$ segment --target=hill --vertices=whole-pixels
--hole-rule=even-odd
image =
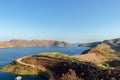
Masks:
[[[31,47],[44,46],[56,46],[60,47],[65,46],[70,46],[70,44],[66,42],[62,42],[49,40],[35,40],[27,41],[29,40],[24,40],[16,39],[18,40],[14,39],[13,40],[6,42],[0,42],[0,48],[7,48],[20,47]]]
[[[98,59],[99,57],[100,61],[106,61],[119,59],[118,54],[117,56],[117,51],[113,49],[108,45],[104,43],[100,43],[102,44],[99,44],[95,47],[90,49],[83,52],[82,54],[95,54],[97,57]]]
[[[98,45],[99,44],[103,43],[108,44],[111,48],[116,50],[120,50],[120,38],[116,38],[118,39],[113,39],[101,41],[97,42],[87,43],[80,44],[79,46],[92,47],[92,48]]]
[[[26,74],[31,75],[33,72],[33,75],[42,75],[47,77],[51,79],[49,80],[114,80],[118,80],[120,79],[118,75],[120,75],[120,69],[102,68],[104,67],[97,66],[97,65],[90,62],[87,62],[83,61],[80,59],[73,56],[68,56],[68,55],[55,52],[50,52],[52,53],[43,53],[32,56],[31,56],[20,58],[8,65],[2,68],[1,71],[9,72],[17,74],[26,75]]]
[[[103,66],[104,65],[106,67],[116,68],[120,68],[120,52],[117,51],[111,48],[108,44],[102,43],[100,44],[99,44],[95,47],[85,51],[80,55],[76,56],[77,57],[85,61],[94,62],[98,64],[99,65]]]

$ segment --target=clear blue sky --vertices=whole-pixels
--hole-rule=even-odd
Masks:
[[[12,39],[25,39],[29,40],[34,39],[39,39],[54,40],[65,41],[74,43],[77,42],[86,42],[97,41],[107,39],[116,38],[120,37],[120,0],[0,0],[0,41],[6,41]]]

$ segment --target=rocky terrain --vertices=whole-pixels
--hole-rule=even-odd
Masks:
[[[39,75],[47,77],[50,80],[120,80],[120,53],[118,49],[116,48],[111,47],[111,45],[107,43],[100,43],[98,44],[92,48],[83,52],[82,54],[75,56],[71,56],[61,53],[55,52],[45,53],[41,53],[36,55],[23,57],[24,58],[20,58],[15,61],[14,61],[2,68],[0,70],[1,71],[7,72],[15,74],[24,75]],[[58,42],[51,45],[54,46],[59,45]],[[17,43],[19,42],[15,42],[13,43]],[[13,42],[12,40],[11,42]],[[21,41],[20,42],[21,44]]]
[[[99,62],[100,66],[102,64],[108,67],[120,68],[120,52],[111,48],[108,44],[103,43],[99,44],[95,47],[85,51],[80,55],[76,57],[78,57],[83,60],[86,61],[95,62]]]
[[[13,40],[6,42],[0,42],[0,48],[7,48],[20,47],[31,47],[44,46],[56,46],[60,47],[65,46],[70,46],[70,44],[66,42],[62,42],[49,40],[30,40],[32,41],[24,40],[19,40],[13,39]]]
[[[113,39],[101,41],[97,42],[87,43],[80,44],[79,46],[92,47],[92,48],[98,45],[99,44],[103,43],[108,44],[111,48],[116,50],[120,50],[120,38],[116,38],[118,39]]]
[[[1,71],[3,71],[18,74],[24,75],[29,74],[30,76],[33,72],[33,75],[42,75],[47,77],[51,80],[119,80],[120,78],[120,70],[119,68],[115,68],[105,67],[106,68],[97,65],[97,64],[89,62],[84,61],[79,58],[77,58],[74,56],[68,56],[68,55],[55,52],[50,52],[52,53],[43,53],[32,56],[25,57],[21,58],[2,68]],[[31,73],[29,72],[30,70],[31,72]],[[52,75],[52,79],[51,77]]]

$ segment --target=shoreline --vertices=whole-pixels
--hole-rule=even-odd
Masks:
[[[32,46],[20,47],[12,47],[0,48],[1,49],[5,49],[18,48],[30,48],[43,47],[71,47],[71,45],[69,46]]]
[[[47,68],[42,65],[41,66],[37,66],[33,64],[29,64],[22,61],[23,59],[28,57],[30,56],[26,56],[21,58],[16,59],[16,63],[17,62],[23,65],[32,67],[33,68],[38,68],[40,70],[49,74],[50,78],[51,79],[55,80],[53,75],[52,71],[51,71]]]

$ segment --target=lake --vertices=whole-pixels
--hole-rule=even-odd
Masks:
[[[86,47],[82,47],[74,46],[70,46],[68,47],[32,47],[18,48],[6,48],[0,49],[0,67],[2,67],[17,59],[18,58],[29,55],[34,55],[38,53],[47,52],[59,52],[70,55],[77,55],[86,50],[90,48]],[[19,76],[17,75],[3,72],[0,72],[0,80],[14,80],[16,76]],[[45,78],[46,77],[38,76],[22,76],[22,80],[49,80]]]

